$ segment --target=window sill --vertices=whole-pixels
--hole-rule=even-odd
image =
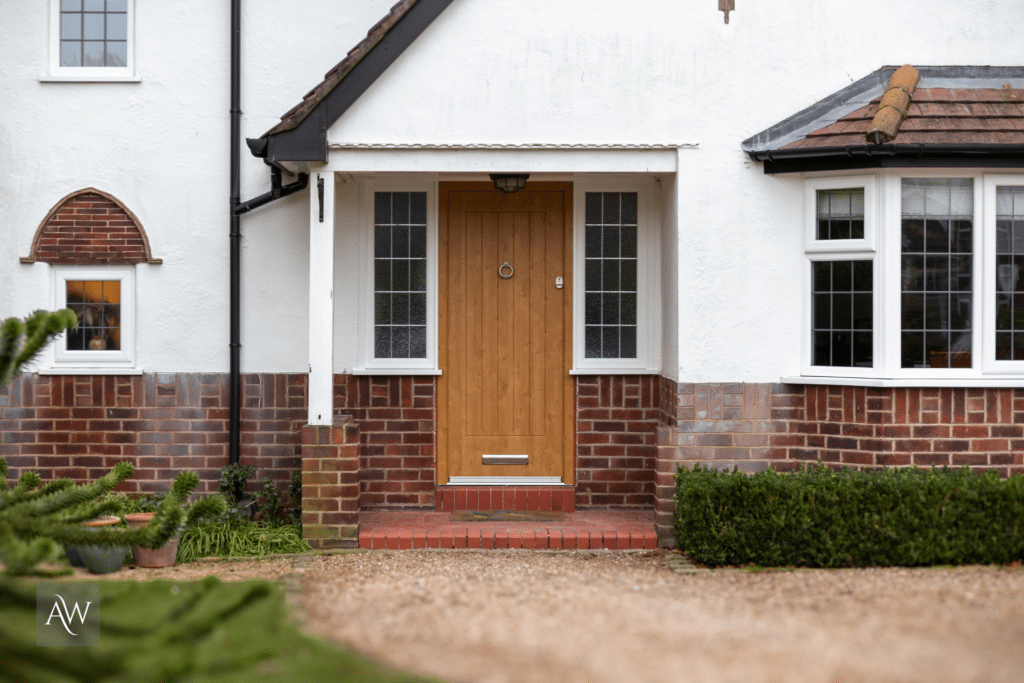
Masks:
[[[360,376],[381,375],[422,376],[441,376],[442,370],[435,368],[401,368],[392,367],[388,368],[353,368],[348,374]]]
[[[137,75],[111,75],[107,76],[99,75],[94,76],[88,75],[57,75],[45,74],[38,77],[39,82],[48,83],[94,83],[99,82],[122,83],[138,83],[142,81],[142,77]]]
[[[785,384],[824,385],[855,386],[885,388],[908,388],[912,387],[961,388],[1024,387],[1024,377],[982,377],[960,378],[884,378],[791,376],[781,378],[780,381]]]
[[[53,367],[40,369],[36,372],[40,375],[108,375],[141,375],[145,373],[142,368],[134,367]]]
[[[569,371],[569,375],[574,376],[599,375],[655,375],[660,374],[660,369],[644,368],[574,368]]]

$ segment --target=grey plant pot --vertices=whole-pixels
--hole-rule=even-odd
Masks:
[[[67,558],[73,567],[83,567],[85,566],[79,554],[79,546],[75,544],[62,544]]]
[[[84,564],[93,574],[106,574],[119,571],[123,565],[129,550],[126,546],[116,546],[104,547],[96,545],[79,545],[78,552]]]

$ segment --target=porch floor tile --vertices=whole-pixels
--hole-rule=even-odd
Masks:
[[[654,510],[586,510],[564,513],[563,520],[459,522],[451,522],[451,513],[428,510],[365,510],[360,513],[359,547],[366,549],[455,548],[620,549],[653,549],[657,547]]]

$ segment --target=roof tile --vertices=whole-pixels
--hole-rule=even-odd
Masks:
[[[965,89],[917,88],[898,134],[892,142],[896,144],[1024,144],[1024,89]],[[830,125],[809,133],[803,138],[787,145],[785,149],[865,145],[864,135],[879,105],[877,99],[870,104],[853,111]]]

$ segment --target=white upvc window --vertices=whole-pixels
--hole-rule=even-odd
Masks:
[[[40,80],[68,82],[138,81],[135,71],[135,0],[50,0],[49,71]]]
[[[437,224],[436,187],[430,183],[367,183],[362,194],[364,231],[361,282],[359,346],[357,374],[437,374]]]
[[[49,349],[50,359],[49,367],[40,371],[45,374],[122,374],[135,372],[134,287],[134,269],[130,267],[82,267],[53,267],[54,310],[69,308],[76,313],[78,324],[58,337]]]
[[[877,315],[876,294],[878,290],[875,263],[875,220],[876,216],[875,179],[870,176],[850,176],[839,178],[812,179],[805,182],[805,260],[803,274],[805,296],[803,308],[804,331],[803,374],[827,376],[872,376],[875,371]]]
[[[573,338],[573,374],[645,374],[659,372],[658,348],[658,288],[660,260],[657,253],[656,198],[653,182],[601,182],[584,180],[574,183]]]
[[[882,384],[933,386],[977,386],[1024,379],[1024,185],[1024,174],[988,173],[958,169],[892,169],[870,176],[842,176],[806,179],[803,376],[808,377],[871,378]],[[837,215],[842,222],[848,207],[861,208],[856,188],[864,188],[864,244],[856,247],[851,241],[860,238],[839,226],[839,249],[830,252],[824,235]],[[859,215],[851,209],[848,221],[859,231]],[[830,205],[839,190],[839,211]]]

